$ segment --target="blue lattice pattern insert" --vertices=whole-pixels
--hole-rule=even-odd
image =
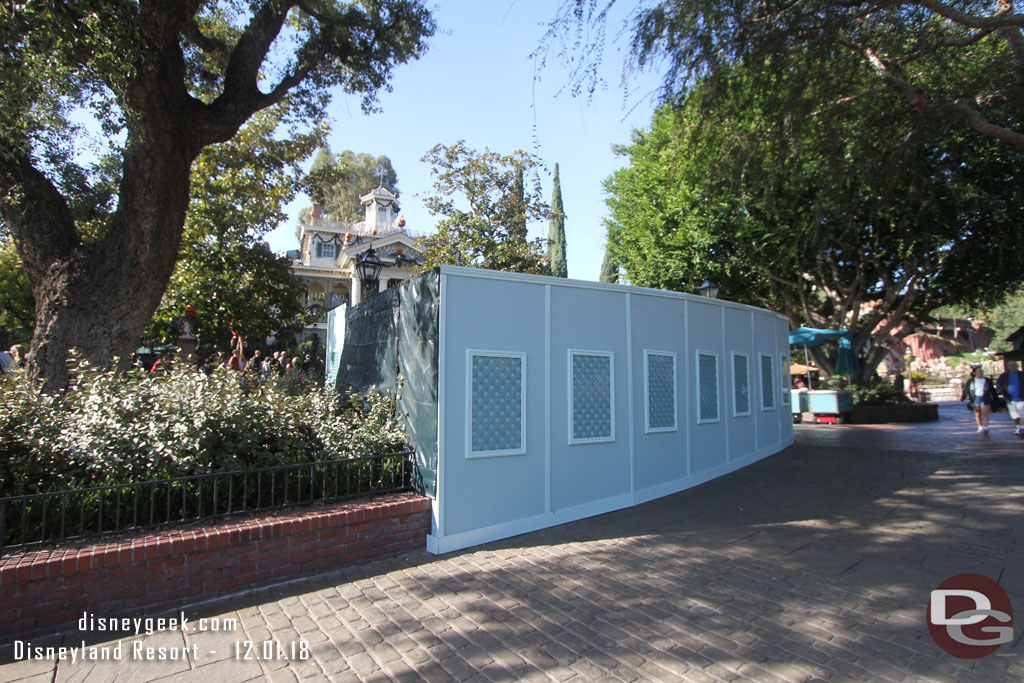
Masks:
[[[588,439],[611,438],[612,434],[611,405],[611,358],[607,356],[580,354],[572,355],[573,439]]]
[[[514,450],[523,448],[523,417],[522,413],[523,385],[523,360],[517,357],[474,355],[472,359],[472,405],[471,450],[477,452]]]
[[[717,357],[709,354],[699,354],[699,418],[703,421],[710,421],[719,419],[718,404],[718,396]]]
[[[747,356],[737,355],[733,357],[734,369],[734,383],[735,409],[738,414],[745,414],[750,412],[749,377],[748,364],[748,360]]]
[[[772,357],[761,355],[761,362],[762,396],[762,407],[767,409],[774,407],[774,375]]]
[[[647,356],[648,398],[648,425],[650,429],[666,429],[675,427],[674,357],[670,355],[652,353]]]

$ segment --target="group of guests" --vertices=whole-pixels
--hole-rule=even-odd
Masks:
[[[306,354],[304,360],[297,356],[290,357],[283,351],[276,351],[270,355],[264,356],[260,350],[255,350],[252,357],[247,359],[242,346],[238,345],[226,359],[220,354],[214,354],[201,366],[201,370],[207,374],[214,372],[218,367],[222,367],[233,370],[241,374],[248,372],[254,372],[264,378],[279,377],[289,373],[301,373],[306,375],[323,372],[322,364],[316,359],[312,358],[310,354]]]
[[[1005,400],[1007,410],[1014,423],[1015,433],[1018,437],[1024,438],[1024,374],[1020,371],[1017,361],[1009,360],[1006,364],[1006,371],[999,375],[995,382],[985,375],[983,367],[979,364],[972,365],[972,374],[964,383],[961,399],[969,402],[968,407],[974,411],[978,433],[988,434],[989,428],[989,418],[994,406]]]
[[[0,375],[9,372],[15,371],[23,368],[26,361],[26,357],[29,349],[23,344],[16,344],[11,346],[9,351],[0,351]]]

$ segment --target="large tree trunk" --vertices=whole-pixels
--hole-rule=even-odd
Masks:
[[[77,228],[73,195],[60,166],[68,161],[61,149],[34,149],[30,130],[4,124],[0,137],[0,211],[17,245],[36,298],[36,331],[29,359],[29,374],[46,381],[52,391],[67,383],[66,359],[68,350],[77,347],[88,361],[107,367],[115,355],[126,359],[158,304],[174,267],[189,200],[190,164],[205,146],[230,140],[253,113],[280,103],[310,78],[307,105],[298,118],[319,110],[322,88],[339,83],[370,94],[387,82],[392,64],[419,57],[423,38],[433,33],[432,17],[417,3],[397,2],[371,3],[366,12],[355,7],[323,13],[309,11],[317,23],[289,60],[276,40],[295,9],[310,10],[296,0],[265,0],[249,3],[251,16],[234,41],[204,34],[196,16],[207,3],[197,0],[136,3],[118,19],[116,40],[98,31],[80,44],[67,40],[96,17],[72,2],[54,14],[54,41],[54,64],[88,80],[75,104],[100,105],[93,90],[101,81],[116,99],[127,133],[116,209],[99,241],[85,243]],[[214,69],[220,93],[208,101],[192,94],[197,75],[188,68],[186,53],[198,50],[224,69]],[[266,82],[265,63],[273,48],[278,65],[288,65],[275,84]],[[124,62],[111,67],[104,55],[108,49],[124,49]],[[19,92],[12,102],[38,96]],[[14,21],[32,25],[12,10]],[[52,92],[66,96],[58,82]],[[328,63],[334,75],[319,71]]]
[[[108,368],[116,357],[127,362],[138,343],[140,333],[155,312],[173,270],[189,198],[189,172],[192,154],[171,131],[161,136],[150,133],[146,144],[136,144],[126,155],[118,208],[107,235],[95,243],[82,243],[77,237],[73,220],[67,211],[50,211],[29,201],[18,215],[8,215],[13,233],[29,256],[24,260],[36,300],[35,331],[29,356],[29,375],[45,381],[50,390],[66,386],[68,352],[75,348],[89,364]],[[31,248],[40,240],[27,234],[45,220],[64,222],[48,226],[67,243],[56,253],[34,255]]]

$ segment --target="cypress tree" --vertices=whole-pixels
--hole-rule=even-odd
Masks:
[[[556,162],[555,166],[551,206],[551,215],[548,242],[548,259],[551,276],[567,278],[568,276],[566,257],[566,239],[564,226],[565,220],[562,197],[560,188],[559,167]]]
[[[613,259],[606,243],[603,261],[602,262],[599,281],[609,283],[617,283],[619,278],[619,272],[618,265]]]
[[[527,238],[525,187],[524,182],[524,173],[521,165],[517,165],[516,172],[514,178],[512,191],[517,213],[513,225],[510,230],[510,235],[514,241],[526,242]]]

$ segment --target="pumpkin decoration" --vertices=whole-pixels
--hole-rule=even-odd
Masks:
[[[403,215],[400,215],[398,218],[396,223],[399,228],[403,228],[406,224],[406,220],[405,220]]]

